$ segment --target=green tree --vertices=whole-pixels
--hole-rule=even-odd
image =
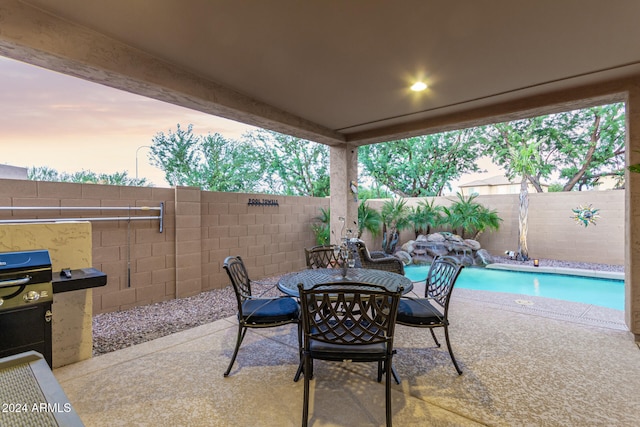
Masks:
[[[246,140],[254,144],[261,143],[267,170],[265,177],[268,187],[278,194],[319,197],[325,197],[329,195],[330,182],[329,171],[329,148],[325,145],[267,130],[259,130],[243,136]]]
[[[538,144],[538,155],[540,159],[537,169],[529,172],[527,179],[538,192],[542,192],[541,180],[550,178],[554,173],[558,175],[564,191],[580,190],[598,185],[598,178],[605,176],[623,177],[624,172],[625,134],[625,121],[624,104],[617,103],[607,105],[498,124],[486,127],[482,137],[485,153],[490,156],[495,163],[505,168],[508,174],[512,173],[512,147],[518,148],[526,142],[534,142]]]
[[[65,182],[78,183],[87,183],[126,186],[152,186],[144,177],[138,179],[129,177],[126,171],[110,174],[102,173],[100,174],[87,170],[71,173],[61,173],[54,169],[47,167],[33,167],[28,169],[28,179],[40,181]]]
[[[597,185],[598,178],[606,176],[624,178],[625,130],[625,117],[624,104],[618,103],[567,113],[566,124],[563,128],[563,138],[567,141],[561,148],[564,157],[563,162],[559,168],[561,177],[567,180],[564,186],[563,191],[593,187]]]
[[[559,183],[553,183],[549,185],[547,191],[550,192],[559,192],[563,191],[563,185]]]
[[[409,219],[410,210],[406,204],[406,200],[400,198],[398,199],[392,199],[384,202],[381,210],[381,214],[383,223],[383,251],[390,254],[394,251],[399,238],[399,232],[411,226]]]
[[[393,194],[389,191],[379,186],[368,187],[359,186],[358,195],[359,200],[379,199],[388,198],[392,198]]]
[[[478,147],[476,135],[477,129],[468,129],[456,131],[409,138],[385,143],[363,146],[359,148],[359,160],[363,170],[363,175],[367,176],[374,180],[376,184],[384,186],[400,197],[417,197],[441,195],[445,188],[449,188],[449,182],[458,178],[464,173],[478,171],[475,161],[478,156]]]
[[[89,170],[82,170],[82,171],[69,174],[62,173],[61,176],[64,180],[68,182],[81,183],[99,183],[99,175],[96,173]]]
[[[365,230],[370,232],[374,237],[380,234],[382,223],[382,216],[378,211],[368,205],[367,201],[361,201],[358,207],[358,233],[357,237],[360,238]]]
[[[476,201],[477,195],[475,194],[466,197],[461,193],[457,193],[457,199],[453,204],[448,207],[443,207],[444,216],[442,222],[447,224],[451,227],[452,232],[466,238],[476,239],[482,232],[488,229],[498,230],[501,220],[495,210],[491,210]]]
[[[29,180],[40,181],[61,182],[62,180],[59,172],[55,169],[49,167],[43,166],[45,167],[32,167],[28,168],[27,172],[27,176]]]
[[[527,240],[528,228],[528,207],[529,203],[528,188],[528,183],[529,179],[536,171],[540,169],[541,160],[539,154],[539,143],[531,143],[529,144],[523,144],[519,147],[511,147],[510,154],[510,166],[509,178],[514,179],[519,176],[521,181],[519,197],[519,230],[518,259],[525,261],[529,259]]]
[[[201,156],[198,151],[199,137],[193,134],[192,125],[188,126],[187,130],[183,130],[179,123],[175,132],[170,131],[166,134],[160,132],[152,138],[153,146],[151,147],[149,156],[151,163],[155,165],[164,171],[167,182],[173,185],[199,186],[200,179],[194,175],[194,169],[197,164],[201,162]]]
[[[209,191],[236,192],[261,192],[267,189],[264,184],[265,162],[261,151],[248,142],[230,140],[217,133],[212,135],[200,136],[194,134],[192,124],[185,130],[178,124],[175,132],[170,131],[166,134],[160,132],[153,137],[153,144],[150,149],[150,158],[152,163],[164,171],[166,180],[172,185],[194,186]]]
[[[98,174],[98,179],[97,183],[109,185],[128,186],[147,186],[147,180],[144,178],[133,178],[128,176],[128,172],[125,171],[121,172],[116,172],[112,174]]]
[[[442,223],[443,207],[434,205],[435,199],[430,200],[426,199],[423,200],[419,201],[417,206],[411,208],[411,212],[409,214],[409,220],[414,227],[416,238],[420,235],[426,235],[430,233],[431,228],[436,227]]]

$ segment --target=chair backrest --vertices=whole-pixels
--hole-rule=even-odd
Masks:
[[[370,260],[371,258],[370,254],[364,242],[360,241],[355,241],[354,244],[355,250],[361,262],[365,262]]]
[[[339,252],[333,250],[337,246],[331,245],[322,245],[320,246],[315,246],[311,248],[305,248],[305,253],[307,268],[313,269],[322,268],[332,268],[338,266],[338,257]]]
[[[451,292],[463,266],[453,260],[447,258],[437,257],[432,263],[427,277],[425,291],[427,298],[431,298],[438,302],[446,311],[448,308]]]
[[[364,242],[359,240],[354,242],[355,250],[358,256],[360,263],[363,268],[370,268],[388,271],[403,275],[404,275],[404,266],[401,260],[393,256],[385,254],[382,255],[378,254],[374,257],[368,250]]]
[[[238,303],[239,308],[241,311],[242,302],[251,296],[251,282],[245,266],[240,256],[229,256],[224,261],[223,267],[226,271],[232,283]]]
[[[302,319],[305,341],[311,339],[328,343],[347,345],[362,345],[383,343],[387,344],[387,351],[391,353],[398,305],[402,289],[392,292],[381,286],[356,283],[340,284],[319,284],[305,290],[303,284],[299,285],[300,302],[302,314]]]

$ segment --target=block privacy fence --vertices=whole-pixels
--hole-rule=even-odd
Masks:
[[[93,291],[93,314],[126,309],[171,299],[185,297],[231,285],[222,267],[226,256],[241,255],[254,280],[306,268],[304,248],[316,245],[311,225],[321,209],[329,209],[329,199],[323,198],[208,192],[191,187],[159,188],[45,182],[0,179],[0,206],[31,207],[98,207],[145,206],[156,207],[164,203],[163,232],[159,231],[158,220],[122,221],[92,221],[93,267],[107,274],[108,284]],[[530,194],[528,243],[531,257],[624,265],[624,191],[583,192]],[[499,231],[482,233],[478,239],[483,247],[496,256],[517,248],[518,218],[518,195],[479,196],[476,200],[491,209],[496,209],[503,220]],[[75,213],[67,210],[39,210],[0,211],[0,220],[35,218],[51,218],[114,216],[114,212],[108,210]],[[597,226],[579,227],[572,218],[572,209],[582,204],[590,204],[601,209]],[[366,233],[363,238],[371,251],[381,248],[381,237],[374,239]],[[400,242],[415,238],[412,229],[402,232]],[[454,197],[436,198],[435,204],[449,205]],[[372,200],[369,205],[379,210],[384,201]],[[0,235],[0,251],[11,251]],[[418,199],[408,199],[408,205],[417,203]],[[269,200],[263,204],[255,201]]]

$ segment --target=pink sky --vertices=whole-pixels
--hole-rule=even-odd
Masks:
[[[109,174],[126,170],[130,177],[135,177],[136,151],[138,147],[152,144],[152,137],[159,132],[175,130],[178,123],[184,128],[191,123],[196,134],[219,133],[231,139],[239,139],[242,134],[255,128],[247,125],[154,100],[37,67],[0,56],[0,147],[2,151],[0,163],[20,167],[44,166],[71,173],[83,170]],[[141,148],[138,152],[138,174],[159,186],[168,186],[161,171],[150,165],[147,158],[148,148]]]
[[[151,145],[153,136],[160,132],[175,130],[178,123],[184,128],[191,123],[196,134],[219,133],[228,138],[239,139],[243,134],[257,128],[115,89],[6,58],[0,56],[0,147],[1,151],[0,164],[22,167],[45,166],[69,173],[85,170],[110,174],[127,170],[130,177],[135,177],[136,152],[139,147]],[[138,177],[147,179],[156,186],[167,187],[163,172],[148,163],[148,148],[142,147],[138,152]],[[484,157],[477,162],[481,169],[488,169],[488,173],[466,175],[452,184],[465,183],[503,173]]]

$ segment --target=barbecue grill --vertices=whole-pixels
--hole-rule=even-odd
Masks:
[[[52,368],[52,330],[51,326],[53,294],[51,261],[48,250],[35,250],[31,251],[9,252],[0,253],[0,358],[31,350],[35,350],[43,355],[48,364]]]

